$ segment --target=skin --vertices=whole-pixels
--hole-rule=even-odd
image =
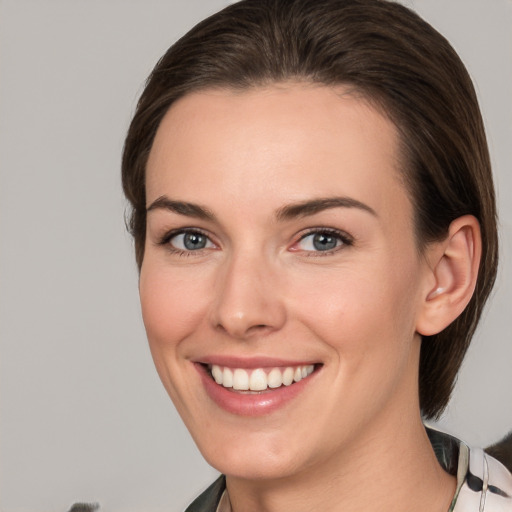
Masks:
[[[413,207],[400,178],[397,131],[391,122],[362,100],[338,88],[291,83],[240,92],[213,90],[186,95],[170,108],[157,133],[147,166],[147,207],[162,197],[202,206],[212,219],[155,206],[148,211],[146,249],[140,276],[140,293],[143,316],[154,361],[162,382],[207,461],[226,475],[233,511],[323,510],[370,511],[378,502],[380,511],[447,511],[455,489],[455,480],[444,472],[436,460],[422,426],[417,393],[420,332],[440,328],[432,319],[432,303],[443,304],[440,290],[459,290],[451,259],[444,257],[449,242],[434,245],[421,255],[414,239]],[[317,370],[299,395],[269,414],[253,417],[226,412],[208,397],[194,363],[208,356],[265,357],[317,362]],[[288,205],[334,196],[348,198],[366,206],[334,206],[314,213],[282,218],[276,214]],[[348,242],[339,241],[335,250],[316,251],[305,234],[312,228],[339,230]],[[181,237],[166,234],[192,227],[208,235],[205,249],[180,252]],[[455,229],[459,252],[470,252],[473,232],[463,223]]]

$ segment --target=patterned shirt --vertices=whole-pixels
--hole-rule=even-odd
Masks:
[[[480,449],[470,448],[464,443],[454,437],[427,427],[427,432],[436,455],[443,468],[449,473],[457,477],[457,485],[455,495],[448,512],[512,512],[512,475],[501,463]]]
[[[454,437],[431,428],[427,426],[426,430],[435,453],[442,467],[449,473],[457,477],[456,491],[448,512],[512,512],[512,475],[500,462],[490,456],[480,449],[471,449],[464,443]],[[221,476],[187,508],[185,512],[232,512],[225,484],[225,477]]]

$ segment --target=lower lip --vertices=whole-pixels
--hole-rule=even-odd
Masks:
[[[199,373],[204,387],[209,397],[221,408],[230,413],[242,416],[261,416],[272,412],[284,406],[300,394],[315,376],[317,372],[316,371],[307,377],[289,386],[282,386],[278,388],[254,393],[232,391],[232,388],[226,388],[220,385],[215,382],[206,368],[201,364],[195,362],[195,366]]]

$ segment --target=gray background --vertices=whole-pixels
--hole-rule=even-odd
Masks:
[[[137,0],[4,0],[0,2],[0,149],[1,161],[0,216],[1,221],[0,314],[1,338],[0,511],[65,511],[74,500],[100,501],[104,511],[179,511],[216,473],[202,461],[158,380],[147,347],[138,305],[137,278],[130,240],[123,225],[124,202],[119,183],[119,163],[124,133],[146,76],[168,45],[196,22],[229,2],[222,0]],[[508,0],[417,0],[408,2],[453,42],[475,79],[486,121],[498,188],[502,235],[502,267],[496,292],[461,373],[455,397],[440,424],[475,445],[490,444],[512,427],[512,348],[511,337],[512,267],[511,152],[512,128],[512,2]]]

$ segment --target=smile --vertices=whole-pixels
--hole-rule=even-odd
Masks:
[[[323,367],[322,363],[312,364],[312,362],[295,363],[269,358],[257,358],[242,360],[239,357],[208,357],[209,361],[195,362],[194,366],[198,373],[207,396],[214,404],[230,414],[253,417],[266,415],[285,407],[305,393],[307,388],[314,386],[313,381],[316,381]]]
[[[237,391],[248,391],[259,392],[284,386],[289,386],[306,378],[314,372],[314,365],[308,365],[281,367],[248,369],[223,367],[214,364],[208,366],[211,375],[217,384],[221,385],[225,388],[230,388]]]

